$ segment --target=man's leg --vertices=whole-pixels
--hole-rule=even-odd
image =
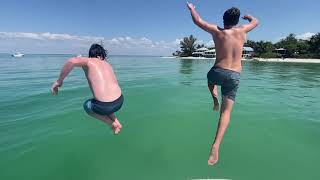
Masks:
[[[91,100],[87,100],[84,104],[84,108],[88,115],[89,115],[95,118],[104,122],[108,125],[109,125],[112,130],[113,130],[115,134],[117,134],[121,131],[120,130],[122,127],[118,120],[115,118],[112,117],[116,117],[112,114],[111,118],[110,116],[102,115],[97,114],[93,112],[91,108],[92,104],[91,105]]]
[[[208,161],[208,165],[213,165],[218,162],[218,160],[219,148],[225,132],[228,126],[230,120],[230,116],[232,111],[232,106],[233,108],[234,101],[228,98],[224,97],[223,98],[220,113],[220,117],[218,126],[215,139],[210,153]]]
[[[213,99],[214,104],[213,109],[215,111],[219,111],[219,107],[218,92],[218,86],[213,84],[208,83],[208,87]]]

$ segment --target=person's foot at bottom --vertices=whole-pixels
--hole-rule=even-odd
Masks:
[[[214,165],[218,162],[219,154],[218,156],[219,152],[219,148],[214,146],[213,145],[209,156],[208,163],[208,165]]]
[[[121,123],[116,119],[111,125],[111,127],[115,135],[119,134],[122,127]]]

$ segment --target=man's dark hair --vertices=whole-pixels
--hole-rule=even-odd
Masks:
[[[233,7],[231,8],[226,11],[225,12],[223,17],[224,25],[228,25],[229,27],[229,25],[234,26],[238,24],[239,22],[240,14],[240,10],[237,8]]]
[[[95,44],[91,45],[89,52],[89,58],[97,58],[99,57],[103,59],[101,60],[105,60],[105,59],[107,55],[107,50],[104,49],[103,46],[102,46],[98,44]]]

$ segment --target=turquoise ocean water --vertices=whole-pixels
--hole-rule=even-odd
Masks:
[[[59,95],[54,97],[50,93],[50,89],[68,55],[29,55],[19,59],[12,58],[4,53],[0,59],[0,180],[90,180],[137,179],[174,180],[214,178],[239,180],[300,179],[320,179],[320,64],[271,63],[251,62],[244,62],[241,83],[229,128],[221,145],[219,163],[212,167],[207,167],[207,158],[217,125],[218,114],[212,111],[212,100],[206,86],[206,74],[213,64],[212,60],[181,60],[156,57],[122,56],[111,56],[110,60],[118,77],[125,99],[125,103],[118,116],[124,127],[119,136],[114,136],[106,125],[86,115],[82,108],[82,103],[92,96],[90,92],[81,70],[77,69],[66,79]]]

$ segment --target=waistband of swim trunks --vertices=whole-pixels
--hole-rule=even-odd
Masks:
[[[119,102],[119,101],[123,101],[123,98],[124,100],[122,93],[121,96],[115,100],[111,102],[103,102],[96,99],[93,99],[94,103],[98,104],[103,105],[113,104]]]
[[[239,74],[240,76],[241,73],[233,70],[221,68],[221,67],[214,66],[210,69],[215,69],[219,70],[226,71],[233,73]]]

